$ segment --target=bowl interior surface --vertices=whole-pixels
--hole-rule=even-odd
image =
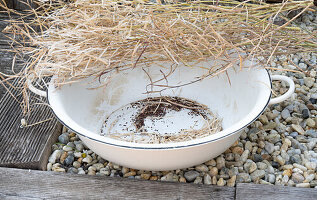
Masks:
[[[192,68],[184,66],[178,66],[172,74],[171,72],[171,64],[167,63],[157,66],[140,66],[133,69],[127,69],[118,73],[112,73],[102,76],[101,81],[96,78],[90,78],[56,89],[52,83],[48,89],[48,100],[56,116],[67,126],[74,131],[84,136],[104,143],[126,147],[141,148],[164,148],[169,147],[174,148],[189,145],[193,145],[203,143],[225,137],[240,130],[256,119],[265,109],[270,99],[271,91],[271,82],[270,77],[267,71],[260,67],[248,67],[247,62],[242,69],[238,65],[227,70],[227,73],[221,73],[214,77],[208,76],[200,80],[202,76],[208,74],[208,66],[213,63],[207,62],[205,63],[200,63],[200,68]],[[162,144],[142,144],[132,143],[111,139],[100,135],[100,129],[107,116],[111,115],[115,111],[130,103],[150,97],[158,97],[160,96],[176,96],[193,100],[205,105],[222,119],[223,130],[207,137],[185,142]],[[186,119],[182,119],[185,127],[187,123]]]

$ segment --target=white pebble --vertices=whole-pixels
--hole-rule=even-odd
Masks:
[[[64,151],[72,151],[74,149],[72,147],[65,145],[63,148]]]
[[[74,155],[76,158],[80,158],[82,155],[82,153],[80,152],[75,152]]]
[[[310,188],[310,184],[308,183],[300,183],[295,185],[297,186],[295,187],[304,188]]]
[[[294,167],[299,169],[303,171],[307,171],[307,168],[305,166],[295,163],[293,165]]]
[[[73,165],[75,168],[79,168],[81,165],[78,161],[74,161],[73,164]]]
[[[308,183],[315,179],[315,174],[309,174],[311,175],[307,175],[305,180],[303,181],[306,183]]]
[[[48,163],[47,166],[47,171],[51,171],[52,169],[52,163]]]
[[[83,169],[79,169],[78,172],[78,174],[86,174],[84,170]]]
[[[92,158],[90,155],[86,155],[88,156],[86,157],[82,160],[82,162],[91,163],[93,159]]]
[[[282,184],[286,185],[287,182],[288,184],[289,179],[290,178],[286,175],[284,175],[282,179]]]
[[[62,155],[62,151],[60,150],[55,150],[51,155],[49,158],[48,162],[51,163],[56,163],[56,162],[60,157]]]
[[[305,167],[309,170],[315,170],[317,166],[317,163],[313,162],[307,162],[306,164],[305,162]]]
[[[292,172],[294,173],[298,173],[303,174],[303,171],[301,169],[297,168],[293,168]]]

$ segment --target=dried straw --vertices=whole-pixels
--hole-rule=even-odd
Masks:
[[[28,55],[31,59],[21,76],[27,77],[31,74],[35,74],[41,79],[46,76],[58,75],[57,84],[62,84],[90,76],[99,77],[113,70],[119,71],[128,67],[136,68],[141,64],[159,63],[163,61],[169,61],[177,65],[182,64],[190,67],[193,60],[198,62],[208,59],[216,59],[220,58],[232,62],[228,57],[228,51],[239,54],[240,63],[247,58],[262,57],[266,63],[274,55],[287,52],[312,51],[317,48],[316,33],[303,31],[292,23],[300,14],[312,8],[313,1],[295,1],[287,0],[280,4],[267,4],[260,1],[248,1],[240,2],[232,0],[176,2],[170,4],[154,3],[142,1],[84,0],[75,0],[70,3],[52,2],[40,3],[39,8],[22,15],[19,20],[13,20],[10,26],[6,27],[5,32],[13,34],[12,41],[20,46],[16,50],[21,54]],[[290,20],[285,17],[290,11],[301,9],[300,13]],[[283,18],[288,20],[281,26],[275,25],[277,18]],[[228,65],[223,65],[216,68],[223,72],[227,71]],[[36,16],[33,20],[24,20],[30,15]],[[14,12],[8,8],[7,12]]]

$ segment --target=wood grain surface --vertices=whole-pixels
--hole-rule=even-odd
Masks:
[[[62,173],[31,170],[12,169],[6,168],[0,168],[0,194],[9,196],[25,198],[58,199],[66,198],[69,199],[139,199],[179,199],[213,199],[217,200],[234,199],[235,188],[214,186],[166,182],[148,181],[138,180],[123,178],[114,178],[102,176],[76,175]]]
[[[51,145],[56,142],[62,126],[57,122],[49,107],[45,103],[45,99],[30,98],[30,105],[31,111],[25,116],[22,111],[22,105],[23,97],[19,90],[10,89],[10,91],[5,94],[0,101],[0,166],[11,167],[37,169],[45,170],[48,158],[51,152]],[[24,117],[30,126],[21,128],[21,119]],[[21,87],[18,79],[13,82],[14,87]],[[31,126],[33,124],[43,121],[49,119],[51,120]]]
[[[30,100],[30,108],[31,112],[23,114],[23,97],[20,88],[23,86],[19,79],[14,80],[9,82],[17,89],[14,89],[5,82],[1,81],[0,88],[0,166],[37,169],[45,170],[48,158],[51,152],[51,145],[56,142],[61,129],[61,125],[57,121],[49,108],[46,104],[46,98],[41,98],[29,92]],[[9,23],[7,14],[0,14],[0,72],[11,75],[20,71],[23,67],[22,60],[16,59],[15,62],[15,67],[12,71],[12,65],[14,54],[7,35],[1,32]],[[29,125],[49,119],[51,120],[24,128],[20,128],[22,118],[26,119]],[[17,17],[11,15],[12,18]]]
[[[317,189],[307,188],[286,187],[286,186],[265,185],[241,183],[237,185],[236,190],[236,200],[312,200],[317,199]]]

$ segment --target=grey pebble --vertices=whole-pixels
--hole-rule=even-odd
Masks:
[[[304,166],[297,163],[295,163],[293,164],[294,168],[297,168],[303,171],[307,171],[307,168]]]
[[[307,176],[306,177],[304,182],[310,182],[315,179],[315,174],[311,174]]]
[[[281,157],[285,160],[283,161],[288,162],[290,159],[289,153],[288,155],[287,152],[285,150],[281,150]]]
[[[75,161],[74,160],[73,165],[75,168],[80,168],[81,167],[81,163],[77,162],[79,161]]]
[[[305,85],[310,88],[311,87],[312,87],[315,81],[315,79],[311,77],[305,77],[304,80]]]
[[[317,163],[315,162],[307,162],[306,161],[305,166],[308,170],[312,170],[315,171],[317,166]]]
[[[223,168],[224,166],[225,168],[225,160],[222,156],[218,156],[220,157],[217,157],[216,161],[217,163],[216,167],[219,169]]]
[[[298,133],[297,132],[293,132],[289,135],[295,138],[297,135],[298,137]]]
[[[65,133],[61,134],[58,138],[59,142],[63,144],[67,144],[69,141],[69,139],[68,134]]]
[[[68,142],[67,145],[68,146],[74,149],[75,149],[75,145],[74,142]]]
[[[317,141],[309,141],[311,142],[307,143],[307,146],[308,150],[312,150],[316,145]]]
[[[229,154],[225,154],[225,160],[228,161],[233,161],[235,159],[235,155],[232,153],[227,153]]]
[[[277,155],[279,156],[275,157],[274,161],[275,161],[281,166],[283,166],[285,164],[285,160],[281,157],[283,156]]]
[[[173,181],[173,173],[168,173],[168,174],[162,177],[161,176],[161,181],[166,181],[170,182]]]
[[[316,187],[317,185],[317,180],[312,180],[310,183],[310,184],[312,187]]]
[[[210,175],[206,173],[204,176],[204,184],[210,185],[211,183],[212,185],[212,180]]]
[[[110,174],[110,170],[105,168],[101,168],[99,172],[100,173],[104,175],[109,176]]]
[[[238,174],[239,174],[239,172],[238,167],[233,167],[229,169],[228,172],[229,177],[232,177]]]
[[[247,148],[242,154],[240,158],[240,159],[242,162],[246,162],[247,159],[250,153],[250,152]]]
[[[301,151],[302,152],[307,151],[307,147],[302,144],[298,141],[292,138],[291,139],[292,143],[292,147],[296,149],[300,149]]]
[[[262,156],[258,154],[254,154],[253,156],[253,160],[256,162],[261,162],[263,160]]]
[[[257,164],[256,162],[257,168],[260,170],[264,170],[268,168],[266,167],[268,167],[266,163],[262,162],[258,162]]]
[[[300,183],[304,181],[306,179],[299,173],[293,173],[291,177],[291,180],[295,182],[293,183]]]
[[[281,141],[280,136],[277,131],[273,130],[272,130],[269,135],[268,135],[266,139],[270,142],[274,144],[280,141],[280,139]]]
[[[96,168],[97,172],[98,171],[102,168],[104,168],[104,165],[101,163],[96,163],[92,165],[92,166]],[[124,174],[125,174],[125,173],[124,172]]]
[[[272,183],[273,185],[275,182],[276,178],[274,174],[268,174],[268,182]]]
[[[80,152],[84,150],[84,145],[80,143],[79,143],[75,145],[76,150]]]
[[[187,181],[190,182],[194,181],[199,175],[199,172],[195,171],[188,171],[184,173],[184,176]]]
[[[196,180],[195,178],[194,184],[202,184],[202,180],[203,182],[202,177],[198,176],[197,178],[196,176]]]
[[[301,62],[301,64],[300,62],[298,66],[303,70],[307,70],[307,65],[306,64]]]
[[[263,178],[265,175],[265,171],[263,170],[255,170],[251,175],[250,174],[251,178],[252,181]]]
[[[252,133],[248,136],[250,140],[250,141],[255,142],[256,142],[258,138],[257,134],[253,133]]]
[[[267,169],[267,172],[271,174],[274,174],[275,170],[274,169],[270,164]]]
[[[274,144],[273,144],[269,142],[265,142],[265,147],[264,147],[266,151],[270,154],[272,154],[274,151]]]
[[[201,172],[208,172],[209,170],[207,166],[203,164],[201,165],[199,165],[195,167],[195,170]]]
[[[291,117],[289,109],[287,109],[285,108],[281,113],[281,115],[283,119],[287,119],[287,118]]]
[[[250,183],[251,182],[251,178],[249,174],[247,173],[239,173],[237,176],[236,181],[239,183]]]
[[[310,117],[310,113],[308,109],[303,109],[302,112],[302,116],[305,120],[306,119]]]
[[[306,131],[306,135],[313,138],[317,138],[317,131],[312,129]]]
[[[246,162],[244,165],[244,168],[246,172],[250,174],[250,173],[254,172],[257,168],[257,165],[252,161],[248,161],[250,162]]]
[[[71,154],[67,156],[67,157],[64,161],[65,165],[68,166],[72,164],[73,164],[74,160],[74,155]]]
[[[67,173],[76,174],[80,171],[76,168],[72,167],[71,167],[67,169]]]
[[[247,149],[251,152],[253,147],[252,143],[249,141],[248,140],[245,144],[245,149]]]

